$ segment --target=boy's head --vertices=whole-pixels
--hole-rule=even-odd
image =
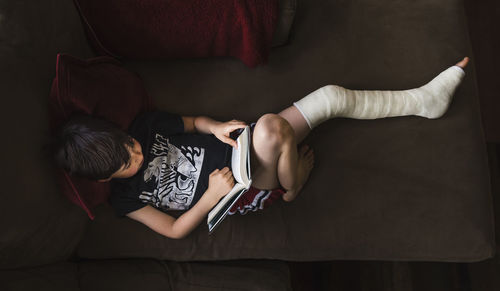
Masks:
[[[57,164],[73,175],[77,175],[101,182],[105,182],[115,178],[127,178],[135,175],[142,165],[143,158],[141,145],[134,139],[110,122],[102,119],[85,115],[79,115],[72,118],[62,127],[56,143],[55,152],[55,157]]]

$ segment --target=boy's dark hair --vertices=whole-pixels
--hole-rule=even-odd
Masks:
[[[78,115],[73,117],[62,127],[55,143],[54,154],[56,163],[70,174],[84,177],[95,180],[104,179],[108,178],[125,164],[129,162],[130,156],[126,145],[133,147],[133,139],[127,134],[112,123],[103,119],[86,115]]]

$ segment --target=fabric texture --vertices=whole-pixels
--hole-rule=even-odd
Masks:
[[[54,135],[64,123],[74,114],[83,113],[104,118],[116,124],[123,130],[127,129],[138,113],[154,109],[152,101],[146,91],[139,76],[123,68],[117,60],[107,56],[92,58],[85,61],[66,54],[57,54],[56,75],[53,81],[49,102],[49,119],[51,131]],[[74,203],[83,208],[91,219],[95,217],[91,210],[95,206],[106,201],[110,194],[109,183],[94,182],[84,178],[70,176],[61,169],[56,169],[59,182],[63,193]]]
[[[188,210],[198,201],[208,188],[210,173],[216,169],[221,169],[229,164],[231,159],[231,146],[221,141],[211,134],[185,133],[183,121],[180,115],[161,111],[143,113],[135,119],[128,132],[133,137],[141,144],[144,161],[138,172],[132,177],[124,179],[113,179],[111,183],[112,187],[112,193],[110,201],[118,216],[123,216],[130,212],[141,208],[149,204],[161,211],[176,210]]]
[[[137,59],[177,58],[219,56],[233,56],[239,58],[249,67],[254,67],[267,61],[278,16],[278,0],[258,0],[244,1],[222,0],[175,1],[151,0],[145,1],[141,0],[125,1],[73,0],[79,12],[90,43],[98,54]]]

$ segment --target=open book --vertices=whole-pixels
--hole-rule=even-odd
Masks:
[[[233,147],[232,150],[231,167],[232,173],[235,179],[235,184],[228,194],[223,197],[213,209],[209,212],[207,222],[210,234],[215,228],[226,216],[228,212],[240,197],[249,189],[252,182],[250,170],[250,127],[246,126],[236,140],[237,144],[237,149]]]

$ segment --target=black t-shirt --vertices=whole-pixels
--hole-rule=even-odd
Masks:
[[[221,169],[230,164],[232,150],[230,145],[222,142],[213,135],[194,133],[184,133],[184,124],[180,115],[157,111],[140,114],[134,121],[129,129],[129,134],[141,144],[144,161],[140,169],[133,177],[122,179],[112,179],[111,184],[111,195],[109,201],[118,216],[124,216],[128,213],[141,208],[149,204],[162,211],[173,210],[186,210],[190,208],[197,202],[208,187],[209,175],[215,169]]]

